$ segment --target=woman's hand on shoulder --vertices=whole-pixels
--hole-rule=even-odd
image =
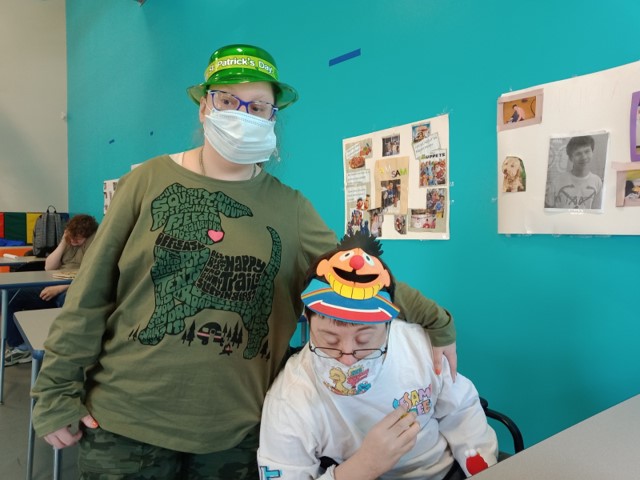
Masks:
[[[452,379],[455,382],[457,371],[457,361],[456,342],[442,347],[433,347],[433,356],[435,373],[439,376],[442,371],[442,360],[443,356],[447,358],[450,367]]]

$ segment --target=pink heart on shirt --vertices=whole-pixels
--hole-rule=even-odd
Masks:
[[[215,243],[221,241],[224,236],[224,232],[220,231],[212,230],[208,230],[208,235],[211,240]]]

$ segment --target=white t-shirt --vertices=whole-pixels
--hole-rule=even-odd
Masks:
[[[415,447],[401,458],[394,468],[380,478],[385,479],[442,479],[453,465],[454,457],[467,473],[466,460],[470,450],[477,450],[489,467],[497,462],[497,441],[495,433],[488,425],[475,388],[467,378],[458,373],[455,384],[452,380],[449,366],[445,359],[441,376],[434,374],[429,340],[422,327],[395,319],[391,325],[387,355],[381,370],[367,392],[353,396],[342,396],[331,392],[316,375],[312,363],[314,353],[307,346],[298,354],[291,358],[267,394],[263,408],[258,462],[262,479],[333,479],[332,471],[322,475],[319,458],[326,455],[341,464],[356,452],[370,429],[404,400],[409,400],[416,411],[421,427]]]

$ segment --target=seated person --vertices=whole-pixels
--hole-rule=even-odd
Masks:
[[[24,288],[9,292],[9,299],[7,325],[7,348],[5,354],[5,366],[10,366],[20,363],[30,362],[32,358],[29,350],[15,324],[14,315],[16,311],[61,307],[64,302],[69,285],[56,285],[43,288]],[[92,242],[98,227],[95,218],[89,215],[80,214],[73,217],[68,223],[59,245],[45,260],[45,270],[75,270],[79,268],[86,251]]]
[[[310,331],[310,340],[299,353],[291,357],[267,394],[263,408],[258,459],[261,478],[343,480],[378,479],[461,479],[474,474],[496,463],[498,451],[496,435],[488,424],[475,386],[459,373],[454,384],[449,365],[445,360],[440,375],[434,373],[430,341],[421,326],[394,319],[399,312],[393,303],[394,279],[385,264],[377,257],[382,253],[378,242],[370,236],[344,237],[337,249],[322,256],[310,270],[302,297]],[[324,456],[336,461],[324,473],[320,463]]]

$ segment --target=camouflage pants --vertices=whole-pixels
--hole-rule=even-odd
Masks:
[[[256,456],[259,437],[259,430],[256,426],[239,445],[229,450],[206,454],[192,454],[170,450],[142,443],[101,429],[85,429],[83,437],[80,442],[78,466],[79,464],[80,480],[259,480]]]

